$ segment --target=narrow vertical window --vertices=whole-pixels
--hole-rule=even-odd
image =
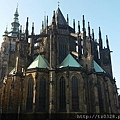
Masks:
[[[27,97],[26,110],[28,111],[32,111],[33,106],[32,108],[33,104],[33,79],[31,77],[28,81],[28,90]]]
[[[72,78],[72,107],[73,111],[78,111],[79,109],[79,102],[78,89],[78,80],[74,75]]]
[[[60,98],[59,102],[60,100],[59,104],[60,106],[59,107],[61,111],[67,110],[66,109],[66,96],[65,92],[66,94],[65,85],[65,81],[64,77],[61,77],[60,80],[60,94],[59,92],[60,96]]]
[[[101,85],[99,81],[98,82],[98,95],[99,103],[100,113],[104,113],[104,105],[102,95],[103,97],[102,92]]]
[[[14,105],[13,96],[14,84],[14,79],[11,84],[10,88],[9,101],[9,111],[12,111],[13,109],[13,103]]]
[[[43,76],[40,80],[39,85],[39,105],[38,109],[41,111],[45,111],[46,107],[46,80]]]

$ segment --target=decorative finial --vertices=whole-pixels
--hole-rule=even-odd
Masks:
[[[58,0],[58,9],[60,5],[59,6],[60,2]]]

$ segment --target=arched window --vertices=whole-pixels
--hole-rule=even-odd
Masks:
[[[14,84],[15,84],[14,81],[14,79],[11,84],[10,88],[9,101],[9,111],[12,111],[13,109],[13,103],[14,105],[13,96]]]
[[[98,95],[99,103],[100,113],[104,113],[104,105],[102,95],[103,97],[102,92],[101,85],[99,81],[97,82],[98,84]]]
[[[74,111],[78,111],[79,109],[79,102],[78,89],[78,80],[74,75],[72,78],[72,108]]]
[[[39,103],[38,110],[43,111],[45,111],[46,107],[46,80],[43,76],[40,80],[39,85]]]
[[[61,111],[67,110],[66,109],[66,96],[65,92],[66,94],[65,85],[65,79],[66,78],[62,77],[60,79],[60,94],[59,92],[60,97],[59,102],[60,100],[59,105],[59,107]]]
[[[27,97],[26,110],[28,111],[32,111],[33,105],[33,79],[31,77],[28,81],[28,88]]]

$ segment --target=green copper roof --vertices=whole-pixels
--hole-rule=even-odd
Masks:
[[[49,68],[49,64],[45,58],[44,58],[40,55],[39,54],[36,58],[30,65],[27,69],[38,68]]]
[[[60,65],[59,68],[70,66],[71,67],[81,67],[81,65],[75,60],[71,54],[68,54],[67,56]]]
[[[96,72],[102,72],[107,73],[97,64],[94,60],[94,68]]]
[[[13,68],[13,69],[9,74],[9,75],[13,75],[15,71],[15,68]]]

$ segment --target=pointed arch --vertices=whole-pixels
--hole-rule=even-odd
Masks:
[[[72,79],[71,83],[72,87],[71,85],[72,91],[72,107],[73,111],[78,111],[79,109],[79,101],[78,88],[78,80],[76,76],[73,76]]]
[[[27,96],[26,109],[28,111],[32,111],[33,105],[33,86],[34,82],[33,84],[33,78],[30,78],[28,81],[28,87]]]
[[[103,97],[101,84],[99,80],[97,81],[98,89],[98,95],[99,105],[100,113],[104,113],[104,102],[102,97]]]
[[[14,79],[13,79],[10,87],[9,100],[9,107],[8,105],[9,109],[7,110],[12,111],[14,105],[12,104],[14,104],[13,95],[14,86],[15,82],[14,84]]]
[[[38,103],[39,107],[38,105],[38,110],[43,111],[45,111],[46,107],[46,79],[43,77],[41,77],[39,83],[39,99]]]
[[[60,89],[59,93],[60,97],[59,102],[59,107],[61,111],[67,110],[66,109],[66,91],[65,87],[66,89],[65,84],[65,78],[62,76],[60,79]]]

